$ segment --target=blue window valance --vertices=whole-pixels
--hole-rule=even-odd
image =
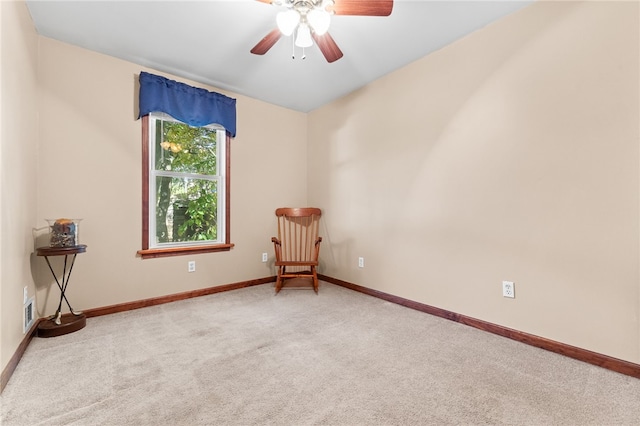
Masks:
[[[164,112],[185,123],[195,127],[200,127],[212,124],[221,124],[234,138],[236,133],[236,100],[221,94],[209,91],[142,71],[139,78],[140,85],[139,100],[139,118],[152,112]]]

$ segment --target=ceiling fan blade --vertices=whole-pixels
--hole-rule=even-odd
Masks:
[[[329,33],[319,36],[314,33],[312,33],[313,38],[326,59],[330,63],[334,62],[342,57],[343,53]]]
[[[263,55],[280,39],[281,35],[280,30],[276,28],[269,33],[259,42],[251,49],[251,53],[259,55]]]
[[[371,16],[388,16],[391,14],[393,7],[393,0],[370,0],[366,1],[358,0],[335,0],[335,4],[327,9],[328,11],[332,11],[337,15],[348,15]]]

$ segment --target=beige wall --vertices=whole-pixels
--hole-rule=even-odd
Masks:
[[[324,208],[325,245],[321,254],[321,272],[354,283],[633,362],[640,362],[639,219],[639,3],[585,2],[538,3],[485,28],[346,97],[309,114],[309,203]],[[516,299],[506,299],[501,296],[501,280],[516,281]],[[357,256],[365,257],[365,269],[357,268]]]
[[[275,231],[275,207],[306,204],[306,162],[299,160],[306,158],[307,115],[241,96],[237,97],[238,132],[231,145],[231,239],[235,246],[230,252],[142,260],[135,255],[141,246],[141,123],[137,119],[137,75],[142,68],[134,64],[40,37],[39,80],[41,88],[41,123],[40,128],[38,220],[45,226],[44,218],[69,217],[83,218],[80,227],[80,241],[88,245],[87,254],[79,254],[67,295],[74,308],[81,310],[274,275],[271,263],[261,263],[261,252],[272,253],[270,238]],[[41,262],[37,278],[40,315],[53,313],[58,291],[50,292],[50,273]],[[187,273],[188,260],[196,260],[196,273]]]
[[[37,127],[37,36],[25,4],[21,2],[0,2],[0,184],[0,367],[4,368],[23,339],[23,287],[27,286],[31,297],[35,292],[32,276],[30,260],[33,250],[32,228],[36,219]]]

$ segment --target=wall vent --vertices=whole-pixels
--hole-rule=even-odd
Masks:
[[[23,333],[26,334],[30,329],[34,322],[35,308],[35,301],[34,297],[31,297],[24,306],[23,330]]]

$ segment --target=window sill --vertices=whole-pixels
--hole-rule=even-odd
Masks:
[[[143,259],[188,255],[215,252],[228,251],[235,246],[232,243],[230,244],[222,244],[202,246],[181,247],[177,247],[157,249],[146,249],[137,251],[137,254]]]

